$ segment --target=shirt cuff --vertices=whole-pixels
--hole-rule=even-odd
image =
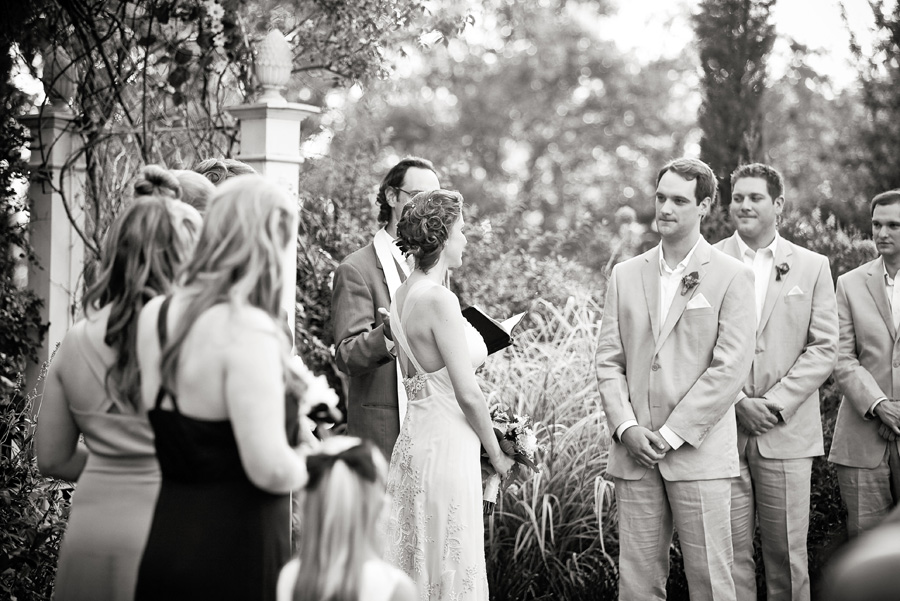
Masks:
[[[874,412],[876,407],[882,402],[888,400],[885,396],[876,400],[870,407],[867,412],[864,416],[865,419],[872,419],[876,417]]]
[[[627,420],[622,423],[616,430],[615,434],[617,439],[621,441],[622,434],[630,427],[639,425],[637,421],[632,419],[633,420]]]
[[[389,339],[385,336],[384,337],[385,345],[388,352],[392,355],[396,356],[394,349],[395,345],[395,342]]]
[[[664,425],[659,428],[659,433],[674,450],[679,448],[685,441],[680,436],[674,433],[668,426]]]

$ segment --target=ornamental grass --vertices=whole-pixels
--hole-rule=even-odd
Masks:
[[[616,540],[612,482],[605,477],[610,435],[599,402],[593,359],[599,331],[601,307],[587,296],[570,298],[561,309],[539,299],[532,305],[526,330],[517,336],[515,345],[490,358],[479,374],[490,403],[506,403],[516,414],[532,416],[537,437],[545,449],[540,458],[541,472],[502,493],[494,514],[486,522],[487,561],[492,600],[557,599],[569,600],[614,598],[616,587]]]

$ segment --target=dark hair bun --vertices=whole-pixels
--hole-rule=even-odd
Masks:
[[[451,229],[461,215],[463,200],[458,192],[443,190],[418,193],[404,207],[397,229],[397,245],[406,254],[415,257],[417,267],[427,272],[437,261],[442,250],[449,237]]]
[[[158,165],[148,165],[143,168],[134,184],[134,197],[147,196],[161,196],[176,199],[180,198],[182,190],[177,178],[170,172],[166,169]]]

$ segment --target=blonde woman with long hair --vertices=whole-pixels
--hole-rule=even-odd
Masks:
[[[300,496],[301,518],[298,556],[284,567],[278,582],[278,601],[303,601],[309,599],[320,601],[414,601],[417,597],[415,586],[406,574],[382,560],[380,555],[387,504],[385,485],[387,463],[379,449],[371,442],[352,437],[336,437],[325,440],[307,459],[309,480]]]
[[[289,558],[290,510],[289,493],[307,483],[305,456],[299,449],[299,407],[295,396],[285,394],[290,343],[279,321],[284,261],[297,227],[297,208],[280,188],[262,177],[246,175],[224,183],[210,201],[194,255],[186,265],[173,295],[149,303],[140,316],[137,353],[142,373],[142,398],[149,408],[162,475],[162,485],[138,579],[136,599],[208,599],[274,600],[278,571]]]
[[[148,534],[160,482],[151,429],[140,395],[140,378],[134,346],[140,309],[154,296],[168,292],[180,264],[186,260],[193,246],[195,226],[200,223],[199,213],[177,217],[172,210],[175,202],[165,195],[152,195],[158,174],[148,167],[137,180],[152,193],[129,203],[113,222],[105,238],[96,280],[83,299],[84,317],[69,330],[52,361],[46,381],[37,424],[36,452],[39,469],[46,475],[78,482],[59,556],[54,598],[58,600],[128,601],[133,598],[139,562]]]

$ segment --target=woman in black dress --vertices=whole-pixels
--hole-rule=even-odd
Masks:
[[[300,453],[297,398],[286,394],[287,364],[290,345],[279,316],[284,281],[283,266],[296,230],[296,207],[282,191],[260,176],[246,175],[224,183],[211,199],[194,255],[186,265],[173,295],[155,299],[141,312],[137,342],[144,404],[148,405],[163,482],[138,577],[136,600],[207,599],[274,600],[278,571],[290,556],[290,492],[306,484],[305,457]]]

